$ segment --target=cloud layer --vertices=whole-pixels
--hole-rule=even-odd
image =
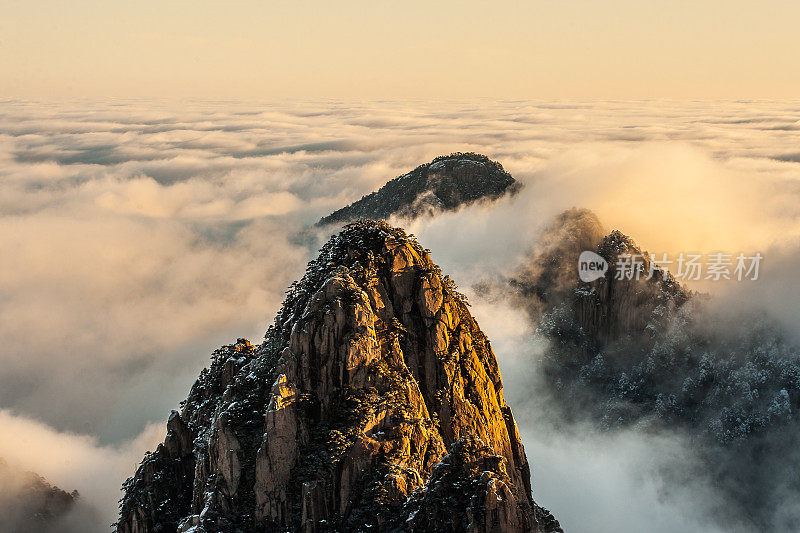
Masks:
[[[526,186],[516,199],[414,222],[409,228],[463,287],[517,266],[552,216],[571,206],[592,208],[607,225],[623,229],[650,251],[762,251],[766,256],[763,286],[709,287],[739,302],[742,293],[793,322],[800,316],[795,299],[784,296],[798,259],[800,166],[796,159],[800,109],[798,102],[673,103],[669,102],[303,102],[281,103],[110,101],[33,102],[10,100],[0,102],[0,295],[0,403],[3,427],[12,427],[19,437],[5,442],[0,454],[68,489],[77,488],[91,498],[93,485],[105,513],[114,513],[103,493],[118,485],[121,470],[132,472],[130,457],[141,457],[152,423],[159,426],[185,394],[214,347],[242,336],[259,340],[291,281],[300,277],[319,239],[301,232],[314,221],[439,154],[475,150],[497,160]],[[504,369],[513,369],[521,326],[507,307],[476,302],[475,313],[493,341]],[[571,456],[551,457],[559,447],[578,458],[601,452],[613,464],[624,447],[605,440],[599,448],[555,446],[526,433],[532,464],[584,464]],[[567,495],[579,481],[545,476],[535,487],[564,523],[579,528],[586,515],[570,511]],[[99,463],[84,475],[22,451],[30,444],[59,447],[73,465]],[[646,446],[631,441],[629,455],[647,462]],[[608,468],[629,477],[636,468],[630,461]],[[639,493],[642,510],[658,492]],[[565,494],[563,500],[548,502],[547,494]]]

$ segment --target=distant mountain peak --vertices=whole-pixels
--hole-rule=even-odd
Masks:
[[[340,209],[321,219],[317,224],[321,226],[351,222],[360,218],[387,219],[392,216],[413,218],[442,211],[451,211],[481,200],[495,200],[506,194],[515,194],[521,185],[498,163],[481,154],[457,152],[449,155],[438,156],[430,162],[419,166],[413,170],[388,182],[378,190],[345,207]]]
[[[38,474],[19,470],[10,466],[4,459],[0,458],[0,531],[32,532],[54,531],[58,523],[73,507],[78,497],[77,491],[68,493],[51,484]]]

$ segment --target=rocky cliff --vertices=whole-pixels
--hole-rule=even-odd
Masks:
[[[561,531],[556,520],[532,500],[529,467],[510,407],[504,401],[500,374],[491,345],[470,314],[465,299],[413,238],[383,223],[362,220],[348,226],[326,244],[301,280],[293,285],[262,345],[254,346],[242,339],[215,352],[210,367],[202,372],[181,409],[170,416],[165,442],[145,457],[134,476],[126,482],[117,529],[123,533],[167,531],[468,531],[472,532]]]
[[[689,292],[670,275],[656,271],[648,280],[649,260],[643,256],[640,279],[616,279],[615,265],[621,254],[646,255],[631,238],[616,230],[605,235],[597,218],[587,210],[571,210],[558,217],[523,267],[507,282],[505,295],[529,313],[532,323],[546,342],[544,354],[529,364],[538,370],[531,385],[557,425],[575,420],[592,423],[603,431],[633,431],[685,438],[695,463],[688,477],[692,482],[713,486],[713,496],[699,503],[711,529],[726,531],[800,531],[800,509],[788,503],[800,495],[800,452],[795,444],[800,435],[797,413],[800,408],[800,343],[771,316],[748,310],[746,302],[729,302],[727,306],[740,309],[720,309],[709,296]],[[609,262],[609,271],[601,278],[587,284],[578,278],[577,259],[582,250],[592,250]],[[665,486],[685,486],[687,457],[682,456],[663,470]]]
[[[623,341],[628,342],[633,338],[652,338],[652,328],[660,326],[691,298],[691,293],[680,285],[669,273],[656,267],[650,275],[650,256],[628,236],[617,230],[604,235],[602,224],[594,213],[585,209],[571,209],[559,215],[544,233],[528,261],[508,280],[508,294],[515,304],[526,309],[541,331],[554,338],[561,345],[569,345],[572,355],[594,353]],[[585,250],[593,251],[605,259],[609,266],[604,276],[592,282],[582,282],[578,275],[578,256]],[[618,259],[624,253],[640,261],[639,273],[630,278],[617,276],[616,267]]]
[[[472,153],[455,153],[448,156],[442,156],[386,183],[382,188],[341,209],[321,219],[317,225],[341,224],[361,218],[386,219],[393,215],[404,218],[414,218],[422,215],[455,209],[482,200],[494,200],[508,193],[512,194],[518,190],[519,184],[500,164],[483,155]]]

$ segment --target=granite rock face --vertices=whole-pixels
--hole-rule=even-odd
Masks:
[[[521,493],[516,490],[506,468],[506,461],[480,439],[470,434],[459,439],[451,446],[450,451],[434,469],[425,491],[414,492],[403,510],[408,529],[416,531],[498,533],[509,531],[529,531],[531,520],[527,513],[527,506],[524,501],[520,501]],[[548,513],[540,508],[534,508],[534,521],[541,532],[559,530],[558,523]]]
[[[326,244],[301,280],[294,284],[261,346],[243,340],[215,351],[210,368],[203,371],[180,412],[171,414],[166,441],[146,457],[134,476],[126,482],[117,531],[128,533],[167,531],[469,531],[561,531],[556,520],[532,500],[529,467],[510,407],[504,401],[500,374],[491,345],[470,314],[465,299],[413,238],[383,223],[363,220],[348,226]]]
[[[388,182],[380,189],[341,209],[321,219],[317,224],[321,226],[346,223],[361,218],[386,219],[392,216],[409,219],[444,211],[450,211],[475,202],[496,200],[506,194],[515,194],[520,185],[500,164],[483,155],[472,153],[455,153],[448,156],[441,156],[426,164],[421,165],[412,171]]]

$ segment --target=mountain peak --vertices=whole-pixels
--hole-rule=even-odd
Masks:
[[[172,413],[165,442],[147,457],[126,485],[117,531],[128,533],[166,530],[221,531],[285,530],[302,531],[433,531],[559,531],[557,520],[531,500],[529,467],[510,408],[504,402],[500,373],[491,345],[470,314],[465,300],[413,236],[382,222],[358,220],[330,239],[299,282],[293,284],[262,345],[254,346],[243,340],[218,350],[193,387],[181,413]]]
[[[614,256],[625,253],[643,255],[642,251],[631,238],[623,233],[619,230],[614,230],[604,237],[598,246],[599,253],[607,259],[612,259]]]
[[[495,200],[508,193],[514,194],[519,188],[519,183],[498,163],[481,154],[456,152],[449,155],[438,156],[430,162],[419,166],[413,170],[388,182],[378,190],[345,207],[340,209],[321,219],[316,225],[341,224],[361,218],[384,219],[394,216],[410,219],[442,211],[451,211],[480,200]]]

